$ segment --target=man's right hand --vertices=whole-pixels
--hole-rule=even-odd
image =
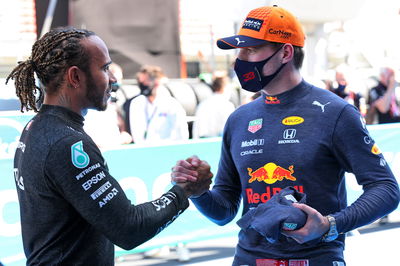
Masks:
[[[176,164],[172,169],[171,178],[172,183],[181,186],[185,191],[188,197],[199,196],[208,190],[209,190],[212,180],[213,175],[210,169],[209,164],[205,161],[200,160],[197,156],[193,156],[185,160],[179,160]]]

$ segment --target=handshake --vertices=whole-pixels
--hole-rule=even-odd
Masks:
[[[187,197],[196,197],[201,195],[209,190],[212,180],[213,175],[210,169],[210,165],[205,161],[200,160],[197,156],[193,156],[185,160],[179,160],[173,168],[172,167],[171,180],[172,184],[175,184],[179,186],[184,190]]]

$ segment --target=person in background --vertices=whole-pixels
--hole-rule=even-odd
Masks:
[[[222,49],[239,49],[234,69],[243,89],[253,92],[261,91],[260,97],[236,109],[227,120],[222,140],[222,147],[218,170],[212,190],[190,199],[203,214],[218,225],[225,225],[235,218],[243,202],[243,212],[238,224],[241,228],[232,265],[334,265],[345,266],[344,249],[345,233],[374,221],[397,208],[400,197],[398,184],[387,162],[368,132],[362,116],[355,107],[327,90],[313,86],[303,79],[300,70],[304,56],[305,37],[302,26],[290,12],[276,5],[252,9],[245,19],[237,35],[217,40],[217,46]],[[204,167],[209,169],[207,162],[193,156],[176,164],[171,175],[173,183],[194,181],[203,176],[197,171]],[[355,202],[347,207],[345,172],[352,172],[363,189],[363,193]],[[297,193],[285,195],[286,208],[280,208],[281,192],[289,189]],[[296,214],[292,220],[286,220],[289,211]],[[274,207],[279,209],[273,213],[263,211]],[[307,197],[296,198],[301,192]],[[270,232],[264,232],[265,228],[270,228]],[[257,215],[248,217],[248,213]]]
[[[105,110],[111,95],[112,85],[117,81],[109,67],[112,62],[106,45],[103,40],[91,31],[69,27],[63,27],[51,30],[33,44],[31,55],[27,60],[20,62],[12,71],[5,81],[14,80],[17,95],[21,103],[21,111],[33,110],[38,113],[27,124],[23,130],[14,160],[14,174],[20,210],[23,246],[28,265],[114,265],[114,245],[127,249],[132,249],[158,234],[172,222],[189,206],[188,197],[198,194],[207,189],[211,182],[211,175],[202,181],[201,190],[190,184],[177,184],[159,198],[142,204],[132,205],[119,184],[111,175],[106,162],[97,146],[83,128],[84,116],[88,109]],[[40,93],[44,95],[44,101],[39,110],[36,104]],[[37,87],[35,81],[35,73],[44,86],[43,90]],[[141,163],[127,160],[127,167]],[[105,127],[109,126],[103,121],[97,121]]]
[[[368,102],[370,110],[368,111],[373,114],[377,114],[377,123],[379,124],[400,122],[400,105],[399,101],[397,97],[396,90],[399,90],[398,85],[395,79],[395,73],[393,69],[389,67],[383,67],[380,71],[379,80],[378,85],[370,89]]]
[[[329,83],[328,88],[329,90],[337,95],[349,103],[357,107],[360,112],[363,116],[366,114],[366,101],[362,94],[358,92],[356,92],[352,89],[347,77],[350,73],[346,73],[350,70],[346,67],[342,65],[335,69],[335,78],[334,82]]]
[[[110,148],[115,147],[122,144],[128,144],[132,142],[132,139],[129,133],[126,132],[123,128],[123,121],[122,119],[115,101],[113,101],[113,97],[111,96],[108,103],[106,110],[102,111],[98,111],[90,108],[85,116],[84,129],[89,136],[91,136],[95,143],[101,148]],[[109,67],[110,72],[113,73],[117,80],[118,81],[111,86],[116,90],[121,83],[123,78],[122,68],[118,65],[116,63],[112,63]],[[117,91],[113,91],[110,93],[114,93]],[[104,126],[105,123],[108,126]]]
[[[398,91],[397,84],[395,78],[395,73],[393,69],[389,67],[381,67],[380,72],[378,84],[369,91],[368,103],[369,107],[367,120],[368,124],[373,124],[375,121],[379,124],[393,123],[400,122],[400,105],[397,99],[396,94],[396,87]],[[389,215],[386,215],[379,220],[379,224],[385,224],[389,222]]]
[[[124,75],[123,74],[123,70],[121,66],[113,62],[110,66],[110,71],[113,73],[117,80],[117,82],[112,85],[112,87],[111,102],[115,107],[116,111],[118,115],[118,126],[120,131],[122,135],[126,135],[123,137],[126,138],[126,142],[132,142],[132,138],[128,132],[127,131],[123,117],[121,106],[118,105],[118,93],[121,89],[122,91]],[[123,94],[126,92],[121,92],[122,96],[126,96]]]
[[[235,110],[234,104],[229,100],[229,91],[227,91],[227,88],[229,81],[228,77],[225,75],[216,75],[213,80],[211,87],[213,91],[213,95],[200,102],[196,110],[195,116],[196,118],[193,125],[193,138],[197,138],[214,137],[222,136],[223,129],[227,119],[231,113]]]
[[[165,141],[187,140],[189,137],[188,127],[185,110],[177,100],[166,93],[162,93],[163,86],[162,85],[166,77],[160,67],[156,66],[144,65],[139,71],[136,77],[140,91],[140,95],[133,98],[129,104],[129,122],[128,124],[134,143],[159,143]]]

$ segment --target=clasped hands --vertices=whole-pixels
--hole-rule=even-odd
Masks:
[[[210,169],[210,165],[205,161],[201,160],[196,156],[192,156],[185,160],[181,160],[177,161],[176,165],[172,168],[171,179],[172,184],[178,185],[182,187],[188,197],[195,197],[199,196],[205,192],[209,190],[212,180],[213,175]]]

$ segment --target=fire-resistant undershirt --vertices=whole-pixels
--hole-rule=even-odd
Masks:
[[[188,207],[188,201],[180,187],[175,186],[159,199],[134,206],[127,198],[119,184],[110,174],[105,161],[96,145],[83,129],[83,117],[65,108],[47,105],[43,105],[39,112],[27,125],[23,131],[14,161],[14,169],[20,207],[23,243],[28,265],[114,265],[114,244],[126,249],[132,249],[156,235]]]
[[[265,202],[282,189],[288,186],[294,186],[298,191],[306,193],[308,205],[314,208],[324,215],[332,214],[336,219],[338,232],[344,233],[371,222],[395,209],[399,200],[398,184],[387,163],[367,131],[365,124],[357,109],[330,92],[313,86],[303,81],[293,89],[275,97],[270,97],[263,93],[261,97],[237,109],[229,118],[224,131],[221,157],[213,189],[193,201],[200,211],[217,224],[224,225],[233,219],[237,213],[242,198],[243,200],[243,214],[260,203]],[[243,263],[254,265],[257,258],[281,259],[298,258],[312,258],[325,253],[327,258],[334,258],[342,262],[344,242],[344,234],[340,235],[334,242],[323,243],[318,239],[301,245],[281,235],[280,242],[271,244],[253,229],[239,232],[239,241],[235,256]],[[357,201],[347,208],[344,171],[354,173],[358,183],[363,186],[364,191]]]

